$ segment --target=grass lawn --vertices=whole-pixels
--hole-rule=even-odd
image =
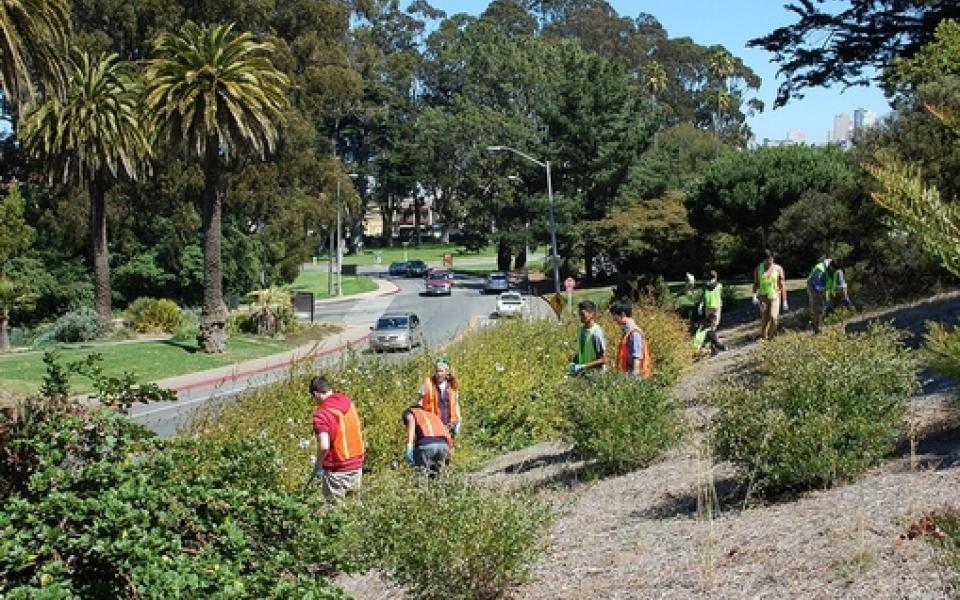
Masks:
[[[316,299],[329,298],[328,289],[328,271],[302,270],[296,280],[284,287],[288,290],[308,291],[314,293]],[[358,276],[342,275],[343,288],[343,295],[347,296],[376,290],[378,286],[372,278],[364,276]]]
[[[487,257],[495,257],[495,245],[489,245],[477,253],[465,252],[463,245],[449,244],[423,243],[419,248],[411,244],[406,248],[399,245],[389,248],[365,249],[363,255],[350,254],[344,256],[344,264],[361,265],[375,265],[375,253],[380,253],[382,257],[381,263],[384,267],[388,266],[391,262],[418,259],[428,262],[439,262],[445,254],[452,254],[454,258],[454,266],[458,257],[468,258]],[[321,256],[321,260],[327,260],[325,256]]]
[[[119,375],[125,371],[133,372],[143,382],[224,366],[289,350],[335,333],[337,329],[330,326],[310,328],[281,340],[239,334],[230,337],[224,354],[207,354],[199,352],[196,341],[157,341],[114,344],[91,344],[72,345],[61,350],[61,365],[78,360],[93,352],[102,353],[104,373],[108,375]],[[43,353],[38,351],[0,356],[0,386],[16,394],[30,394],[38,391],[45,372],[45,366],[42,361]],[[93,389],[85,378],[74,376],[71,380],[71,392],[76,393],[88,393]]]

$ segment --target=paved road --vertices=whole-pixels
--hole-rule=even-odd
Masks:
[[[336,364],[348,350],[342,347],[348,342],[354,342],[354,347],[364,351],[368,345],[360,338],[384,312],[412,311],[419,315],[425,327],[427,349],[440,346],[456,338],[473,322],[480,326],[491,324],[497,297],[482,295],[483,279],[458,275],[451,297],[426,297],[422,295],[424,281],[420,279],[389,278],[391,282],[400,288],[399,292],[387,295],[317,302],[315,320],[341,324],[347,328],[341,340],[326,340],[324,356],[309,364]],[[255,372],[223,375],[194,382],[170,383],[178,392],[178,402],[135,406],[131,412],[132,418],[163,436],[171,436],[191,419],[197,411],[205,410],[214,402],[228,401],[244,391],[278,381],[288,376],[291,356],[266,363]],[[544,302],[532,298],[528,305],[533,316],[548,316],[553,313]],[[362,274],[386,278],[386,274],[373,267],[360,268]],[[387,360],[401,360],[407,353],[399,352],[386,355]]]

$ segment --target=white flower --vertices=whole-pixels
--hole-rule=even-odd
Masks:
[[[299,448],[303,449],[308,447],[310,444],[310,440],[308,439],[300,439],[298,444]]]
[[[505,371],[505,369],[504,365],[499,362],[498,362],[496,363],[495,363],[494,367],[497,372],[501,372]]]
[[[292,417],[288,417],[287,419],[287,423],[289,424],[293,424],[294,423],[294,419]]]

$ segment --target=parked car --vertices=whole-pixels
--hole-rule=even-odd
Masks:
[[[370,347],[371,351],[396,350],[409,350],[424,343],[424,333],[420,318],[414,313],[388,313],[381,316],[371,328]]]
[[[501,272],[492,272],[487,277],[484,284],[483,293],[487,294],[492,293],[499,293],[509,291],[509,284],[506,273]]]
[[[397,261],[391,263],[388,269],[389,275],[394,276],[405,276],[407,271],[407,261]]]
[[[453,279],[452,274],[447,271],[439,270],[435,270],[430,272],[426,279],[425,295],[452,295],[452,289]]]
[[[525,307],[525,299],[519,292],[503,292],[497,299],[497,306],[496,313],[498,317],[521,316]]]
[[[427,275],[428,269],[427,265],[421,260],[416,259],[408,262],[406,269],[406,277],[424,277]]]

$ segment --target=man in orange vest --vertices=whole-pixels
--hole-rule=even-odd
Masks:
[[[458,393],[458,382],[449,364],[446,359],[442,358],[436,362],[434,375],[427,378],[419,390],[420,403],[424,410],[437,415],[453,436],[459,435],[461,426],[461,418]]]
[[[335,503],[340,502],[348,491],[356,491],[361,485],[365,451],[361,425],[356,409],[352,401],[346,394],[333,390],[326,378],[319,376],[312,379],[309,388],[310,392],[317,404],[313,417],[313,426],[317,441],[317,452],[313,475],[322,481],[324,494]]]
[[[623,333],[618,349],[617,360],[617,368],[625,372],[647,380],[652,375],[652,367],[648,343],[643,333],[632,318],[632,304],[627,300],[618,300],[611,304],[610,311],[615,321],[621,326]]]
[[[438,474],[449,462],[453,452],[453,441],[447,428],[438,416],[434,413],[426,410],[420,402],[409,407],[403,414],[407,437],[406,458],[411,465],[422,468],[434,475]]]

